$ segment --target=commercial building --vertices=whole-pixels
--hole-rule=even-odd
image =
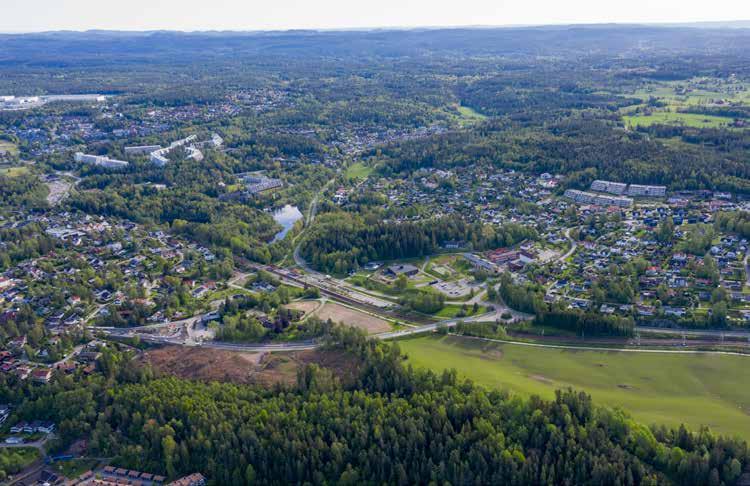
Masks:
[[[493,273],[499,272],[499,268],[493,263],[477,256],[471,253],[464,253],[463,256],[475,269]]]
[[[398,264],[390,266],[386,269],[385,273],[393,277],[397,277],[401,275],[404,275],[408,277],[414,276],[418,274],[419,270],[416,266],[409,264]]]

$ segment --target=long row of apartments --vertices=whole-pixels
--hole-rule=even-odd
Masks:
[[[594,180],[590,187],[590,191],[603,192],[619,196],[625,195],[635,197],[664,197],[666,194],[666,186],[659,186],[632,184],[623,183],[601,180]]]
[[[596,193],[570,189],[565,191],[564,196],[578,203],[599,205],[600,206],[614,206],[626,208],[633,206],[633,199],[628,197],[616,196],[612,196]]]
[[[128,166],[130,162],[115,159],[111,159],[105,156],[88,155],[81,152],[76,152],[74,158],[77,163],[82,163],[113,169],[123,168]]]
[[[185,146],[188,153],[187,158],[199,161],[203,160],[203,154],[196,146],[195,142],[197,135],[192,135],[183,139],[175,141],[168,146],[164,148],[160,145],[149,145],[125,147],[124,152],[128,155],[149,155],[151,163],[157,166],[162,167],[169,162],[167,155],[173,150],[178,147]],[[129,162],[110,158],[105,156],[88,155],[81,152],[77,152],[74,157],[76,162],[107,168],[116,169],[127,167]],[[224,140],[217,134],[213,134],[211,140],[202,143],[207,144],[216,148],[220,147]]]

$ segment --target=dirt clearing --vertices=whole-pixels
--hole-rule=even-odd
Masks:
[[[306,315],[313,312],[321,306],[321,302],[314,300],[308,300],[304,301],[298,301],[290,303],[285,306],[286,308],[294,310],[301,311]]]
[[[334,322],[358,328],[365,330],[369,334],[375,334],[390,331],[391,327],[388,321],[342,305],[328,302],[322,308],[315,312],[315,315],[324,320],[330,319]]]
[[[344,383],[351,383],[357,375],[357,359],[347,353],[335,350],[309,350],[290,353],[253,353],[204,348],[166,346],[149,350],[141,355],[141,362],[148,363],[158,373],[176,376],[180,378],[211,382],[216,381],[243,384],[258,384],[270,387],[277,384],[292,386],[296,383],[297,371],[299,367],[309,363],[314,363],[329,369]]]

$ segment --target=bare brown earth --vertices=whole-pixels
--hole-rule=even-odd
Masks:
[[[391,327],[386,320],[367,314],[363,312],[340,305],[340,304],[328,302],[322,308],[314,313],[321,319],[326,320],[330,319],[335,322],[362,329],[369,334],[375,334],[383,332],[390,331]]]
[[[314,311],[319,308],[322,304],[318,301],[312,300],[308,300],[304,301],[297,301],[286,305],[287,308],[304,312],[304,315]]]
[[[156,373],[176,376],[180,378],[204,381],[215,381],[242,384],[257,384],[270,387],[277,384],[290,386],[296,383],[297,370],[302,366],[313,363],[329,369],[345,384],[351,383],[357,372],[357,359],[346,352],[334,350],[309,350],[286,353],[253,353],[203,348],[191,348],[176,346],[166,346],[149,350],[140,357],[142,362],[150,364]]]

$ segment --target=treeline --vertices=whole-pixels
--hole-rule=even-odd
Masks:
[[[39,454],[36,449],[30,447],[26,448],[8,448],[0,449],[0,480],[5,481],[9,475],[13,475],[19,472],[29,465],[38,458]]]
[[[9,339],[22,336],[26,336],[29,344],[36,349],[43,341],[47,333],[42,320],[27,303],[16,310],[6,310],[0,314],[0,341],[4,342]]]
[[[46,186],[35,175],[27,174],[21,174],[16,176],[10,176],[0,175],[0,208],[5,209],[13,208],[42,209],[47,207],[46,198],[49,192]]]
[[[35,258],[45,255],[54,249],[58,248],[58,240],[46,234],[39,225],[35,223],[25,225],[14,228],[4,228],[0,229],[0,241],[2,244],[0,247],[0,271],[6,270],[12,266],[24,260]]]
[[[704,115],[725,117],[739,119],[745,119],[750,118],[750,107],[738,105],[724,106],[693,105],[680,109],[680,112],[698,114]]]
[[[90,454],[111,457],[114,465],[161,473],[173,478],[198,470],[208,477],[210,485],[275,484],[424,484],[636,484],[735,484],[748,462],[747,443],[712,435],[706,428],[694,433],[685,429],[647,428],[635,422],[623,412],[596,407],[587,394],[559,390],[552,401],[511,397],[507,392],[490,391],[457,378],[456,372],[418,372],[404,366],[400,348],[368,339],[355,329],[333,328],[331,340],[360,360],[355,379],[345,388],[326,370],[312,364],[299,370],[297,388],[266,390],[252,386],[194,382],[172,378],[153,379],[148,369],[132,367],[124,354],[106,350],[102,365],[104,375],[77,380],[62,374],[46,387],[0,380],[0,397],[16,405],[15,419],[46,419],[57,421],[61,440],[57,446],[88,435]]]
[[[309,232],[309,237],[301,248],[303,257],[313,266],[323,271],[342,274],[373,261],[420,257],[437,252],[446,241],[460,241],[468,243],[474,249],[505,247],[537,236],[533,229],[521,225],[511,224],[498,227],[466,222],[459,217],[448,217],[418,222],[393,223],[365,221],[361,216],[338,212],[321,215]]]
[[[400,300],[401,305],[421,313],[431,314],[439,311],[445,306],[445,295],[432,289],[414,289],[404,293]]]
[[[314,298],[319,297],[319,291],[315,288],[300,290],[292,287],[280,286],[273,292],[256,294],[245,294],[226,299],[218,309],[218,320],[212,325],[216,325],[216,338],[221,341],[240,342],[253,342],[278,339],[278,340],[307,339],[328,334],[333,324],[329,321],[323,321],[312,315],[301,323],[302,312],[284,307],[293,298],[299,297]]]
[[[635,323],[632,317],[609,316],[594,312],[567,308],[567,305],[558,303],[548,303],[544,301],[544,291],[542,287],[531,284],[523,286],[514,284],[509,274],[502,274],[498,288],[498,294],[506,304],[513,309],[523,312],[534,314],[536,324],[575,332],[577,334],[582,334],[592,336],[630,336],[634,333]]]
[[[81,192],[70,201],[73,207],[86,213],[121,217],[145,224],[156,224],[169,225],[172,231],[197,241],[209,247],[222,247],[230,249],[234,254],[265,262],[271,261],[270,249],[265,245],[273,236],[278,229],[271,216],[266,213],[246,206],[224,202],[199,192],[183,189],[160,190],[145,186],[121,187],[118,191],[89,191]]]
[[[733,212],[719,212],[714,214],[714,225],[717,230],[724,232],[736,233],[743,238],[750,238],[750,212],[744,211],[735,211]]]
[[[551,73],[535,73],[533,69],[505,72],[499,76],[489,77],[458,86],[457,93],[463,104],[471,107],[481,113],[494,116],[507,116],[520,121],[551,119],[562,114],[568,114],[573,110],[597,109],[616,111],[622,107],[636,104],[637,100],[611,95],[596,93],[594,89],[569,81],[577,73],[555,71]]]
[[[750,165],[746,164],[747,136],[734,134],[729,130],[714,130],[712,140],[684,138],[689,145],[678,147],[666,145],[650,134],[657,134],[655,127],[629,131],[623,130],[616,117],[600,114],[573,115],[524,127],[506,119],[492,120],[470,129],[392,145],[381,149],[386,161],[381,170],[386,175],[413,171],[423,167],[452,168],[484,163],[504,168],[536,173],[566,174],[565,187],[585,188],[596,178],[634,183],[663,184],[673,189],[706,189],[750,193]],[[683,129],[685,134],[697,132]]]

